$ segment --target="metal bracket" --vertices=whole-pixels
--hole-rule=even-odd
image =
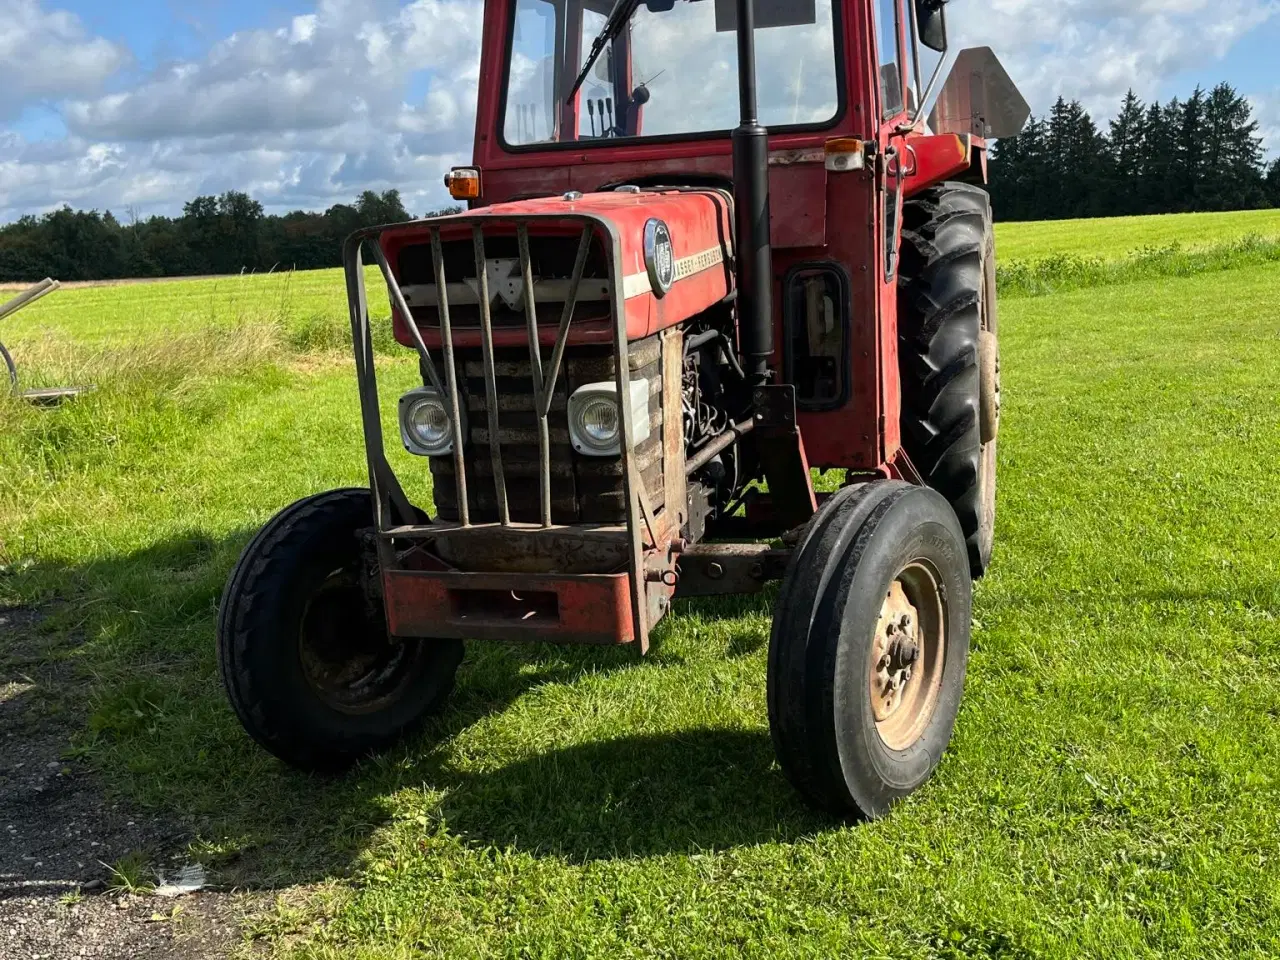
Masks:
[[[792,384],[757,387],[753,394],[756,451],[762,464],[772,497],[776,521],[782,524],[779,532],[807,523],[817,511],[817,503],[803,442],[797,423],[796,389]]]
[[[757,429],[766,432],[798,433],[796,391],[795,385],[785,384],[780,385],[757,387],[753,394],[754,412],[754,421]]]

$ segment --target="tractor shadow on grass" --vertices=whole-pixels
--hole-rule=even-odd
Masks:
[[[30,570],[48,593],[64,597],[62,618],[76,635],[75,701],[80,715],[65,737],[133,820],[165,824],[168,839],[175,819],[188,839],[138,843],[172,855],[187,842],[223,885],[275,888],[345,876],[357,867],[375,833],[392,820],[399,790],[442,790],[441,812],[453,833],[470,846],[510,848],[577,861],[723,848],[808,835],[834,825],[803,807],[774,765],[768,732],[694,729],[669,735],[625,737],[542,753],[484,773],[459,770],[447,759],[450,740],[543,685],[571,684],[583,677],[637,668],[642,663],[631,649],[472,644],[447,709],[404,746],[335,779],[291,771],[252,743],[241,729],[223,695],[214,654],[215,611],[229,571],[253,530],[215,539],[193,530],[127,554],[97,558],[83,565]],[[679,654],[663,648],[660,630],[646,667],[680,664]],[[746,655],[762,641],[745,636],[731,644],[731,655]]]
[[[476,847],[508,848],[579,862],[718,850],[770,842],[787,842],[832,829],[836,822],[804,807],[774,764],[773,748],[767,731],[691,729],[668,735],[631,736],[555,750],[485,773],[451,777],[447,771],[441,772],[450,789],[441,811],[452,831]]]

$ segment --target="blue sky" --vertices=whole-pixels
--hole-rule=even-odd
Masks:
[[[319,208],[350,199],[362,189],[398,187],[415,212],[443,203],[441,173],[470,154],[482,0],[0,0],[0,221],[62,205],[144,214],[177,212],[192,195],[246,189],[272,209]],[[992,44],[1040,113],[1060,94],[1081,99],[1098,120],[1105,120],[1130,85],[1144,98],[1184,96],[1196,86],[1227,80],[1254,101],[1272,155],[1280,152],[1280,73],[1273,64],[1280,45],[1280,0],[952,0],[949,10],[954,46]]]

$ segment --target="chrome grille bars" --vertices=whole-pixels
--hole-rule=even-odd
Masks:
[[[537,422],[539,448],[540,518],[543,528],[549,528],[552,524],[550,478],[550,448],[548,418],[542,407],[543,389],[543,377],[537,317],[527,223],[520,223],[517,229],[519,255],[521,264],[533,394],[533,408]],[[584,236],[589,242],[590,231],[584,229]]]
[[[553,527],[552,506],[549,416],[594,232],[588,223],[583,228],[548,371],[543,369],[528,222],[518,220],[516,227],[522,282],[532,393],[532,405],[539,446],[539,523],[544,529]],[[382,248],[375,239],[371,245],[393,305],[406,321],[406,326],[421,359],[423,375],[444,400],[450,420],[459,525],[468,528],[471,524],[465,450],[467,439],[462,430],[462,408],[443,246],[439,227],[430,227],[430,240],[444,372],[441,377]],[[489,445],[499,523],[506,528],[512,524],[504,464],[491,296],[484,230],[479,224],[472,224],[472,243],[476,275],[474,287],[479,305],[480,334]]]
[[[470,524],[470,518],[465,461],[465,439],[463,435],[452,336],[448,297],[446,289],[444,264],[439,229],[434,227],[431,231],[433,267],[438,293],[437,301],[444,361],[446,368],[447,394],[441,394],[447,398],[453,446],[452,452],[455,475],[459,521],[464,527]],[[411,314],[405,313],[406,321],[416,330],[418,325],[412,322]]]
[[[354,233],[344,244],[344,261],[363,429],[374,500],[379,562],[387,570],[397,563],[396,543],[472,532],[485,535],[498,528],[515,537],[614,537],[617,533],[577,525],[557,527],[551,517],[549,416],[593,240],[598,238],[605,248],[603,289],[610,303],[617,396],[629,397],[629,349],[620,237],[616,225],[601,215],[565,211],[555,214],[540,212],[510,217],[465,214],[439,221],[371,227]],[[444,397],[451,426],[459,523],[427,521],[407,498],[385,454],[362,252],[366,241],[371,244],[392,303],[422,361],[423,378]],[[534,412],[539,444],[539,524],[512,522],[503,472],[492,309],[484,230],[507,238],[514,232],[518,243]],[[490,450],[501,523],[476,522],[468,496],[465,432],[462,428],[461,376],[450,309],[442,229],[470,228],[477,275],[472,286],[480,306],[480,344],[483,353]],[[571,279],[546,281],[567,294],[549,366],[543,367],[528,224],[545,223],[560,233],[569,222],[582,228]],[[384,234],[407,234],[409,243],[430,243],[445,376],[439,376],[422,333],[380,244]],[[647,649],[650,599],[645,582],[641,483],[635,462],[634,429],[630,404],[620,404],[622,443],[621,461],[626,507],[626,536],[631,551],[631,603],[636,636],[642,650]]]

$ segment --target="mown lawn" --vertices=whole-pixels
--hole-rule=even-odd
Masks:
[[[1002,302],[1005,391],[998,565],[977,591],[971,677],[955,743],[934,781],[886,822],[852,827],[807,811],[773,764],[763,692],[770,599],[684,603],[659,630],[654,655],[642,662],[622,651],[472,647],[451,709],[416,742],[338,782],[294,775],[250,745],[221,698],[212,651],[214,608],[229,568],[254,529],[281,505],[318,489],[361,482],[364,472],[351,370],[340,346],[343,308],[337,274],[299,275],[286,299],[236,309],[184,284],[60,292],[15,326],[14,352],[44,379],[96,379],[99,392],[54,413],[0,404],[0,605],[51,603],[48,629],[85,637],[73,655],[92,680],[92,721],[73,747],[126,796],[186,818],[202,838],[193,850],[226,882],[278,886],[280,906],[245,928],[257,950],[307,957],[1011,957],[1270,956],[1280,952],[1280,511],[1275,465],[1280,447],[1280,266],[1272,264]],[[192,304],[182,337],[146,336],[173,303]],[[384,403],[414,378],[413,363],[385,356]]]
[[[1280,209],[1222,213],[1206,213],[1029,223],[997,224],[997,239],[1002,259],[1038,259],[1061,255],[1119,257],[1145,247],[1161,248],[1176,243],[1186,247],[1200,247],[1237,240],[1250,234],[1280,236]]]

